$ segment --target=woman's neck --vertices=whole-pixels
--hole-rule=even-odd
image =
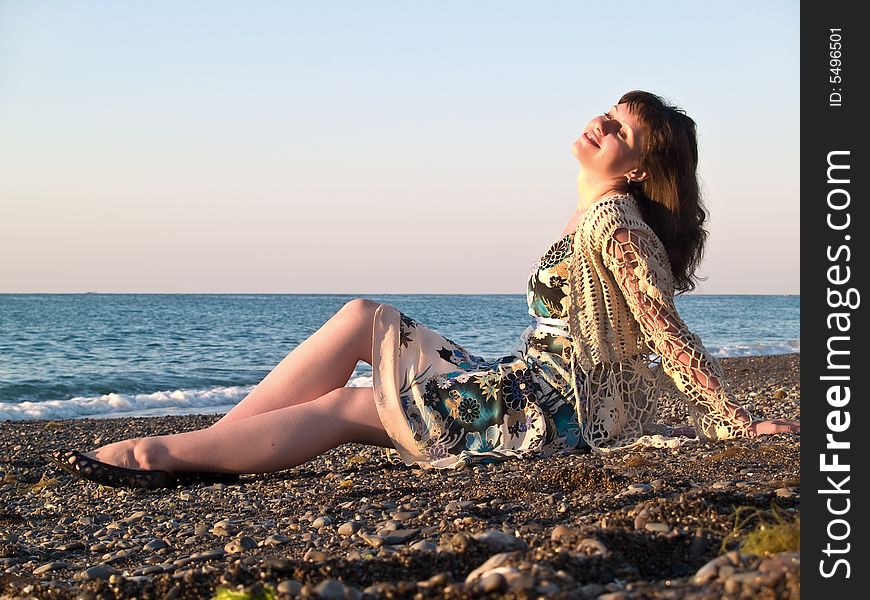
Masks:
[[[586,177],[582,169],[577,179],[577,190],[578,194],[577,213],[583,213],[599,200],[605,197],[616,194],[627,193],[627,183],[625,179],[621,178],[617,178],[610,180],[601,180],[603,179],[591,180]]]

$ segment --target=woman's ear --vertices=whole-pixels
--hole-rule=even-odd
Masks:
[[[626,177],[629,182],[636,183],[642,182],[648,178],[648,174],[645,170],[641,168],[637,168],[628,173]]]

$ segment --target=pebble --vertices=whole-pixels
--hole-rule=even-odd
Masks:
[[[292,597],[298,595],[302,588],[302,584],[295,580],[284,580],[277,585],[276,590],[279,594],[288,595]]]
[[[420,529],[402,529],[400,530],[396,530],[391,532],[384,537],[384,543],[388,545],[400,545],[406,543],[415,537],[420,533]]]
[[[143,546],[143,550],[148,551],[155,551],[166,548],[170,548],[170,544],[160,539],[153,539],[147,543]]]
[[[67,569],[71,569],[71,565],[65,562],[51,562],[42,565],[38,567],[33,570],[33,575],[36,576],[41,575],[48,572]]]
[[[431,541],[427,540],[420,540],[410,545],[409,548],[412,550],[426,552],[434,552],[437,548],[437,544]]]
[[[224,546],[224,551],[230,554],[240,553],[257,547],[257,543],[256,540],[248,536],[242,536],[230,542]]]
[[[355,521],[349,521],[339,526],[338,530],[338,534],[347,537],[351,536],[358,531],[359,531],[362,526],[362,523]]]
[[[347,586],[337,579],[329,578],[321,582],[314,587],[314,593],[325,600],[342,600],[356,598],[361,596],[360,592],[354,588]]]
[[[642,483],[636,483],[629,485],[625,492],[627,494],[639,494],[648,492],[652,490],[652,486],[648,484]]]
[[[651,532],[667,533],[672,529],[667,523],[651,521],[653,522],[648,522],[644,525],[644,529]]]
[[[526,549],[528,546],[526,542],[516,537],[497,530],[490,530],[473,536],[479,542],[497,550],[518,549]]]
[[[788,498],[794,497],[796,495],[794,489],[787,487],[779,488],[775,491],[777,497]]]
[[[100,564],[88,568],[76,574],[74,578],[88,581],[93,580],[108,580],[111,575],[116,574],[118,571],[110,566],[104,564]]]
[[[576,536],[580,531],[578,528],[565,525],[558,525],[552,530],[551,535],[551,540],[556,541],[560,540],[564,537]]]
[[[312,548],[307,551],[303,557],[303,561],[318,562],[323,562],[329,560],[329,555],[324,552],[316,550]]]
[[[283,545],[291,542],[293,540],[289,537],[281,534],[273,534],[268,537],[264,542],[265,545],[270,546],[274,546]]]
[[[482,592],[487,593],[503,592],[507,589],[508,585],[507,581],[501,573],[495,572],[490,572],[480,577],[478,583],[478,587]]]
[[[332,519],[327,516],[320,516],[311,523],[312,528],[317,529],[332,523]]]

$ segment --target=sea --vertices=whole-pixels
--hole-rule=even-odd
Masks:
[[[62,419],[224,413],[241,400],[276,364],[354,296],[313,294],[85,294],[0,294],[0,420]],[[676,297],[679,314],[715,357],[800,353],[800,295],[688,295]],[[480,356],[493,358],[511,354],[529,321],[525,295],[366,295],[371,300],[387,303]],[[347,385],[372,386],[371,367],[361,361]]]

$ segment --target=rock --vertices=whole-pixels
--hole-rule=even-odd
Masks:
[[[625,492],[627,494],[639,494],[646,493],[652,490],[652,486],[648,484],[640,483],[636,483],[629,485]]]
[[[612,592],[603,594],[598,596],[597,600],[628,600],[628,597],[626,593],[621,591]]]
[[[301,583],[295,580],[286,580],[281,582],[277,585],[276,590],[280,594],[285,595],[294,596],[298,595],[302,587]]]
[[[784,487],[776,489],[776,496],[784,498],[790,498],[796,495],[793,489],[788,487]]]
[[[257,547],[257,541],[248,536],[242,536],[230,542],[224,546],[224,550],[229,554],[234,554],[243,552]]]
[[[580,531],[578,528],[565,525],[558,525],[552,530],[551,535],[551,540],[556,541],[561,539],[564,537],[570,537],[578,535]]]
[[[501,573],[495,572],[489,572],[480,577],[477,585],[480,590],[485,593],[504,592],[507,588],[507,581]]]
[[[717,579],[719,575],[720,567],[730,564],[730,558],[726,555],[721,555],[709,561],[698,570],[692,579],[692,582],[698,585],[703,585],[710,581]]]
[[[406,521],[414,517],[415,515],[414,513],[405,511],[401,511],[393,514],[392,518],[397,521],[402,522]]]
[[[419,529],[399,529],[392,532],[385,536],[385,544],[390,545],[400,545],[406,543],[418,535],[420,531]]]
[[[608,553],[607,547],[599,540],[592,537],[589,537],[582,539],[578,542],[576,550],[577,552],[589,555],[604,554]]]
[[[666,523],[653,521],[655,522],[649,522],[645,524],[644,529],[648,531],[662,533],[668,533],[671,529],[670,525]]]
[[[274,572],[281,573],[292,573],[295,568],[294,562],[287,559],[265,559],[261,562],[261,566],[265,569],[268,569]]]
[[[526,549],[528,546],[526,542],[516,537],[497,530],[490,530],[473,536],[477,541],[492,548],[499,550],[520,549]]]
[[[272,546],[283,545],[291,542],[293,540],[289,537],[284,535],[278,534],[273,534],[267,538],[264,542],[265,545]]]
[[[311,523],[312,528],[318,529],[324,526],[332,523],[332,519],[327,516],[320,516]]]
[[[450,544],[459,552],[463,552],[467,549],[470,544],[470,538],[466,535],[462,533],[456,533],[451,537]]]
[[[63,562],[50,562],[35,568],[32,573],[35,576],[41,575],[48,572],[67,569],[72,568],[70,564]]]
[[[118,573],[115,569],[108,565],[104,564],[100,564],[88,568],[83,571],[76,574],[73,578],[87,581],[96,580],[108,580],[112,575]]]
[[[788,395],[784,388],[779,388],[773,395],[773,399],[777,400],[781,400],[786,398]]]
[[[383,536],[373,535],[361,535],[362,539],[367,543],[373,547],[379,548],[385,544],[386,540]]]
[[[437,548],[437,544],[431,541],[427,540],[420,540],[410,545],[409,548],[412,550],[424,552],[434,552]]]
[[[470,572],[466,578],[465,583],[472,584],[484,575],[496,569],[504,567],[511,559],[515,558],[516,554],[512,552],[502,552],[492,556],[477,568]]]
[[[733,485],[735,483],[731,481],[718,481],[713,483],[711,487],[714,489],[725,489]]]
[[[143,550],[148,551],[155,551],[166,548],[170,547],[170,544],[160,539],[153,539],[147,543],[143,546]]]
[[[324,552],[316,550],[312,548],[307,551],[303,557],[303,561],[318,562],[323,562],[329,559],[329,556]]]
[[[351,536],[355,533],[361,528],[362,524],[358,521],[349,521],[339,526],[338,530],[338,534],[347,537]]]
[[[316,585],[313,590],[316,595],[326,600],[345,600],[348,596],[346,586],[340,581],[333,578],[329,578]]]

